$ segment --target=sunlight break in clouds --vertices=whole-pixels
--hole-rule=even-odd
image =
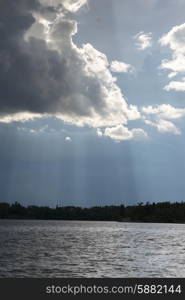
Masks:
[[[139,51],[140,50],[144,50],[151,47],[152,45],[152,34],[151,32],[147,33],[145,33],[142,31],[140,32],[136,35],[135,34],[134,38],[136,41],[136,45]]]

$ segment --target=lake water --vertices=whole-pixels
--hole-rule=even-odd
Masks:
[[[133,223],[103,222],[61,221],[28,221],[0,220],[0,277],[65,277],[170,277],[185,277],[185,224],[155,224]]]

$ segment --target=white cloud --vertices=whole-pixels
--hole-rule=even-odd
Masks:
[[[185,117],[185,108],[176,108],[174,107],[169,104],[163,104],[161,105],[155,106],[151,106],[143,107],[142,109],[142,113],[146,115],[153,115],[158,118],[161,119],[178,119],[184,117]]]
[[[60,5],[63,5],[65,8],[67,10],[74,13],[75,12],[76,12],[88,2],[87,0],[39,0],[39,1],[42,5],[56,7]]]
[[[180,135],[181,133],[180,129],[175,126],[172,122],[165,120],[159,119],[161,120],[153,121],[149,120],[145,120],[145,124],[149,125],[153,127],[157,128],[157,129],[159,132],[164,134],[165,133],[171,133],[175,135]]]
[[[177,51],[178,51],[178,53],[184,54],[185,50],[185,41],[184,37],[185,31],[185,23],[178,26],[174,26],[168,33],[163,35],[161,39],[158,41],[164,46],[169,46],[172,50]]]
[[[23,126],[16,128],[20,131],[22,131],[27,133],[36,134],[42,133],[47,131],[48,129],[48,125],[44,125],[46,126],[42,126],[41,128],[36,128],[22,127]]]
[[[136,36],[135,34],[134,38],[137,42],[136,41],[136,45],[138,49],[139,50],[144,50],[151,47],[152,45],[152,34],[151,32],[147,33],[145,33],[143,31],[139,32]]]
[[[97,50],[90,44],[86,44],[81,48],[77,48],[72,42],[71,46],[72,50],[72,54],[70,57],[69,65],[70,71],[71,69],[72,82],[74,81],[73,76],[75,76],[75,84],[77,89],[75,94],[71,94],[67,101],[69,108],[74,106],[77,111],[82,107],[82,112],[81,119],[74,111],[73,115],[58,114],[64,121],[78,125],[88,125],[94,127],[109,126],[113,126],[119,123],[127,124],[127,121],[140,118],[140,114],[136,106],[128,105],[120,89],[116,83],[116,78],[112,76],[112,75],[108,68],[109,64],[106,55]],[[76,70],[73,73],[74,65],[73,61],[78,62]],[[67,49],[67,55],[69,55],[70,49]],[[72,55],[76,58],[72,60]],[[61,42],[59,39],[59,47]],[[76,74],[78,74],[78,78],[76,78]]]
[[[62,61],[65,61],[66,74],[65,75],[65,82],[67,82],[69,92],[65,92],[65,94],[61,96],[57,104],[57,112],[52,114],[58,118],[66,122],[79,126],[87,125],[93,127],[115,126],[121,123],[126,125],[128,121],[139,119],[141,116],[136,106],[132,105],[128,105],[126,100],[120,88],[116,83],[117,78],[112,75],[109,69],[110,66],[106,55],[96,49],[89,43],[84,45],[80,48],[75,45],[72,38],[77,32],[77,22],[70,19],[62,10],[54,20],[50,21],[49,26],[47,22],[43,21],[44,17],[42,15],[42,24],[45,28],[44,32],[45,38],[48,42],[48,48],[56,50],[60,56]],[[87,2],[85,1],[70,1],[69,4],[76,7]],[[131,68],[131,66],[122,63],[119,67],[125,70]],[[33,31],[26,36],[30,38]],[[40,22],[38,18],[36,22]]]
[[[112,61],[111,66],[111,71],[113,72],[122,73],[133,72],[134,68],[131,65],[124,62],[116,61]]]
[[[171,30],[160,39],[159,42],[162,46],[167,46],[171,49],[172,53],[172,58],[170,59],[164,59],[161,64],[160,68],[170,70],[170,75],[169,73],[168,77],[171,78],[179,74],[181,74],[185,72],[185,23],[178,26],[174,26]],[[167,91],[173,90],[178,91],[185,91],[185,80],[183,77],[182,80],[178,81],[172,81],[167,85],[163,88]]]
[[[65,141],[67,142],[71,142],[72,141],[71,137],[67,136],[66,138],[65,136]]]
[[[173,54],[172,60],[170,60],[164,59],[160,67],[162,69],[166,69],[171,70],[173,74],[176,73],[176,76],[180,71],[180,73],[185,72],[185,59],[184,55],[183,55],[176,50],[175,50]]]
[[[102,137],[103,136],[103,132],[101,131],[102,130],[98,128],[96,132],[99,137]]]
[[[62,3],[66,9],[72,12],[76,12],[77,11],[83,6],[86,4],[87,4],[87,0],[63,0]]]
[[[171,81],[169,84],[164,87],[164,90],[169,91],[171,90],[180,91],[184,92],[185,90],[185,79],[183,76],[182,81]]]
[[[168,74],[168,78],[172,78],[174,77],[179,73],[176,72],[172,72]]]
[[[176,135],[180,135],[181,133],[180,129],[175,126],[175,124],[168,120],[179,119],[185,117],[185,108],[176,108],[172,106],[169,104],[163,104],[161,105],[155,106],[151,106],[143,107],[142,109],[143,117],[145,124],[149,125],[156,128],[161,133],[171,133]],[[152,121],[151,119],[147,118],[152,118]]]
[[[99,136],[105,136],[109,137],[117,141],[124,141],[129,140],[136,139],[136,140],[145,138],[147,137],[147,133],[143,130],[139,128],[137,128],[130,130],[126,127],[121,124],[118,125],[114,127],[109,127],[105,129],[104,133],[101,132],[101,135],[99,133]]]
[[[131,130],[133,137],[134,140],[142,140],[148,137],[147,131],[146,133],[143,129],[139,128],[135,128]]]
[[[116,140],[129,140],[133,138],[133,134],[127,129],[129,128],[127,128],[122,125],[118,125],[118,126],[110,128],[106,128],[104,134],[104,135]]]
[[[4,123],[19,122],[24,122],[31,121],[38,118],[43,118],[44,116],[42,114],[39,114],[27,112],[20,112],[18,113],[2,115],[0,113],[0,123]],[[46,118],[47,115],[45,115]]]

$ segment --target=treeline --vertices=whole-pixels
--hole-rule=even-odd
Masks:
[[[72,206],[51,208],[49,207],[31,206],[25,207],[17,202],[13,203],[15,204],[0,203],[0,219],[32,219],[55,220],[81,220],[104,221],[143,222],[160,222],[185,223],[185,202],[177,203],[164,202],[156,203],[145,203],[147,204],[140,203],[136,205],[128,206],[121,205],[119,206],[110,206],[85,208]]]

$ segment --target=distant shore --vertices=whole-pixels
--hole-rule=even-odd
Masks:
[[[138,223],[142,222],[147,223],[185,223],[185,202],[177,202],[173,203],[169,202],[149,203],[138,203],[137,205],[123,206],[125,205],[115,206],[99,206],[87,208],[72,206],[58,207],[52,208],[44,206],[35,206],[31,205],[26,207],[17,202],[13,204],[6,203],[4,202],[0,202],[0,219],[4,219],[41,220],[53,220],[96,221],[108,221],[131,222]]]

